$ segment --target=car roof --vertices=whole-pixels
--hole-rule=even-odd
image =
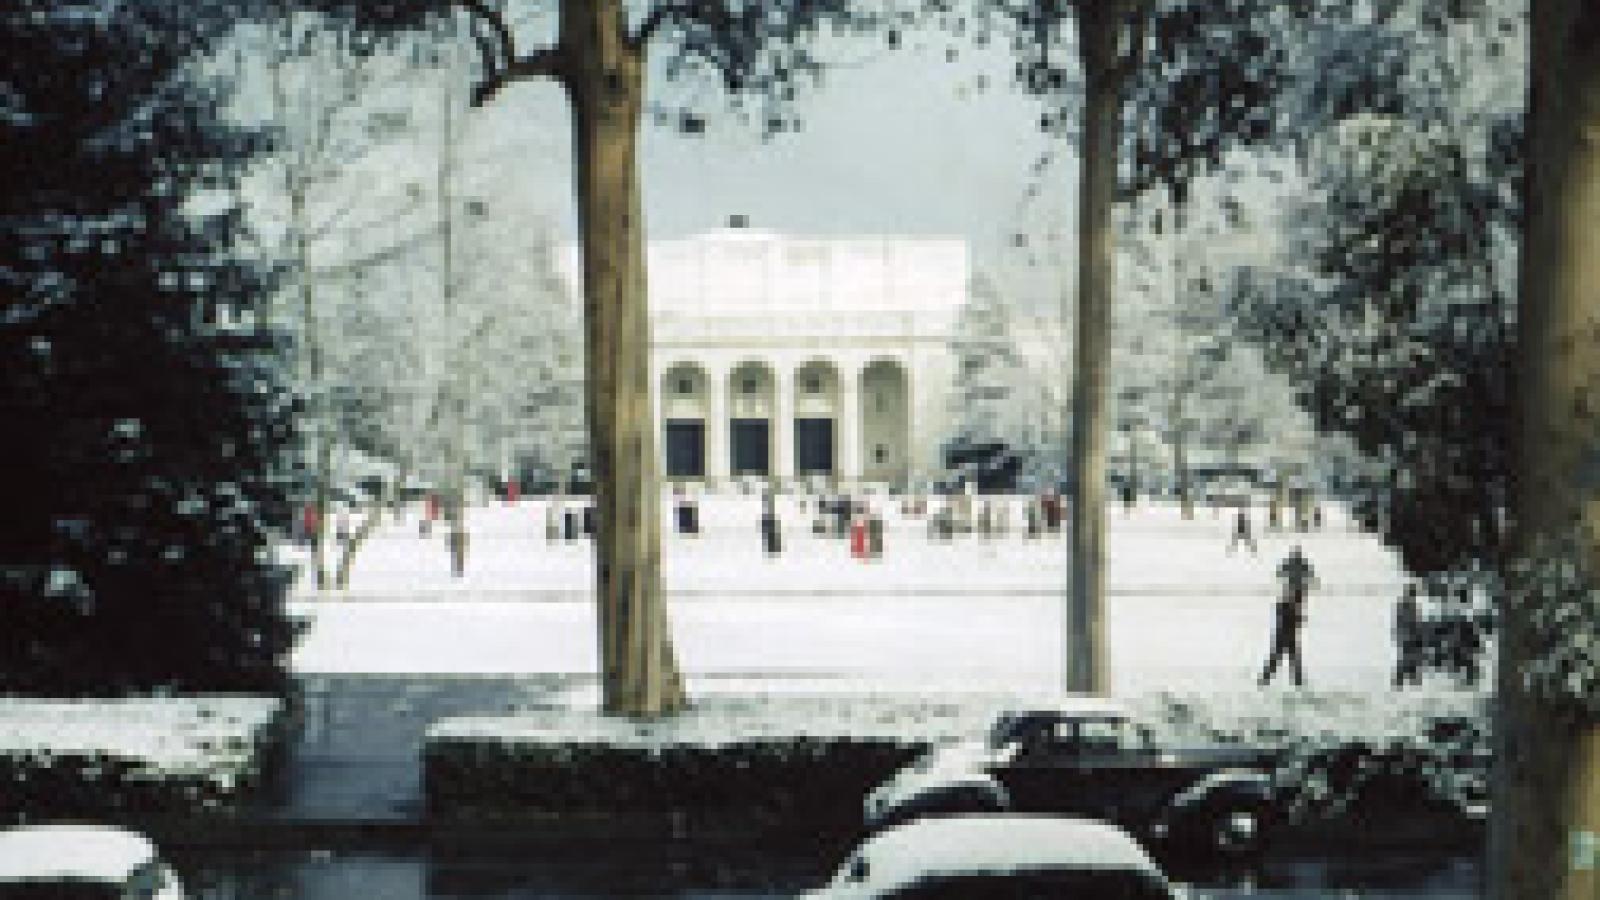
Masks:
[[[142,835],[111,826],[66,824],[25,826],[0,831],[0,883],[51,878],[79,880],[95,880],[119,883],[128,878],[134,870],[158,856],[154,844]]]
[[[1016,716],[1059,716],[1093,718],[1099,717],[1128,719],[1133,716],[1126,705],[1112,698],[1082,695],[1069,695],[1049,700],[1027,703],[1008,709],[1006,714]]]
[[[1127,832],[1105,822],[1068,816],[1013,814],[970,814],[922,818],[893,828],[868,840],[850,859],[865,859],[864,882],[880,890],[930,876],[1007,873],[1059,869],[1132,871],[1161,880],[1161,872],[1145,850]]]

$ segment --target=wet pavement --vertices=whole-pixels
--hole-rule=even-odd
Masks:
[[[305,675],[298,680],[303,699],[303,730],[289,757],[284,790],[271,812],[272,817],[295,821],[379,822],[416,820],[422,813],[420,761],[424,733],[432,722],[455,715],[508,713],[547,700],[554,692],[572,685],[573,679],[555,675],[468,676]]]
[[[492,900],[555,898],[653,897],[660,898],[791,897],[824,881],[833,864],[804,854],[754,849],[708,853],[682,847],[620,848],[589,846],[529,855],[338,854],[316,851],[238,854],[172,854],[193,895],[208,900]],[[1417,898],[1471,898],[1480,896],[1481,868],[1476,858],[1401,856],[1396,858],[1348,860],[1302,858],[1270,860],[1255,872],[1198,878],[1188,882],[1195,900],[1232,900],[1236,898],[1361,898],[1365,900],[1396,900]]]

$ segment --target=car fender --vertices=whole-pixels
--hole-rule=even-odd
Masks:
[[[1273,779],[1263,772],[1242,769],[1228,769],[1210,773],[1199,779],[1173,797],[1172,807],[1196,807],[1220,800],[1237,801],[1241,800],[1256,803],[1271,803],[1274,798]]]
[[[1270,809],[1276,800],[1273,779],[1265,773],[1242,769],[1228,769],[1209,773],[1188,786],[1173,797],[1159,819],[1155,830],[1158,835],[1166,835],[1194,816],[1231,805],[1240,804]]]

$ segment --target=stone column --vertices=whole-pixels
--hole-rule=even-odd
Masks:
[[[773,441],[774,439],[772,481],[777,490],[782,491],[795,480],[794,435],[795,401],[794,397],[795,381],[793,372],[782,367],[774,369]]]
[[[729,418],[727,398],[728,374],[718,369],[709,369],[707,373],[707,390],[708,396],[706,428],[706,482],[708,487],[719,487],[726,484],[730,477]]]
[[[853,366],[841,368],[840,373],[838,422],[839,426],[837,472],[839,481],[849,486],[862,478],[861,452],[861,419],[860,370]]]

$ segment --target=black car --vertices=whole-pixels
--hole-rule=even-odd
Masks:
[[[1121,826],[1153,844],[1243,858],[1261,851],[1274,818],[1273,786],[1274,752],[1229,746],[1178,749],[1159,745],[1150,729],[1136,722],[1120,705],[1105,700],[1073,699],[1045,707],[1022,709],[1001,714],[985,737],[937,748],[901,771],[867,797],[865,812],[868,828],[883,828],[930,814],[975,811],[1045,812],[1092,817]]]

